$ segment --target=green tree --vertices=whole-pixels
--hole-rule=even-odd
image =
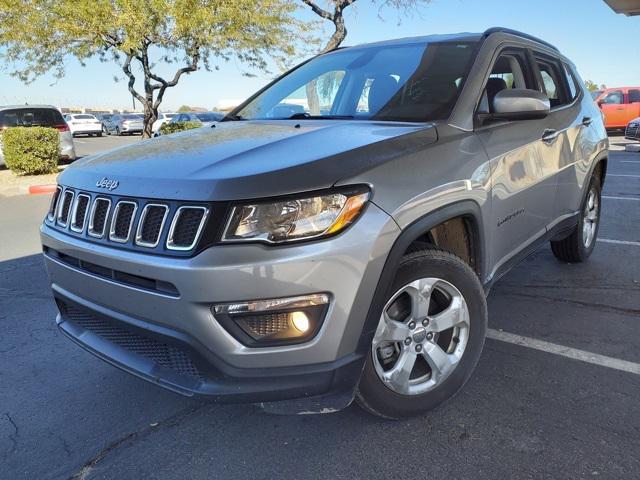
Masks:
[[[311,8],[312,11],[321,18],[332,23],[334,30],[325,44],[321,49],[319,53],[325,53],[338,48],[347,36],[347,30],[344,17],[344,13],[345,9],[354,4],[358,0],[326,0],[327,8],[323,8],[317,0],[301,0],[303,4]],[[409,14],[413,12],[418,11],[420,7],[431,2],[431,0],[369,0],[369,6],[378,6],[379,12],[386,8],[391,8],[397,10],[399,14]],[[328,77],[322,80],[329,83],[325,85],[318,85],[314,80],[306,85],[306,90],[310,113],[317,116],[320,112],[320,106],[318,88],[322,91],[330,91],[334,86],[335,78]]]
[[[166,90],[177,85],[181,77],[202,68],[209,70],[217,68],[217,62],[235,59],[252,69],[266,70],[269,57],[279,61],[292,55],[295,45],[306,27],[292,15],[297,7],[289,0],[0,0],[0,59],[9,65],[12,74],[27,83],[50,71],[58,78],[65,74],[65,61],[74,56],[82,64],[91,57],[118,62],[127,79],[128,90],[144,107],[144,137],[151,137],[151,125],[156,119]],[[166,78],[158,74],[157,63],[176,64],[175,73]]]
[[[179,113],[185,112],[189,112],[191,111],[191,107],[187,105],[183,105],[179,107],[177,111]]]
[[[586,80],[585,83],[586,86],[589,91],[592,92],[599,90],[603,90],[607,88],[605,84],[601,84],[600,86],[594,82],[590,80]]]

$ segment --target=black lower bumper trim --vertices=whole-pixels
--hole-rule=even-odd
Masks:
[[[104,311],[97,307],[91,308],[78,298],[71,298],[54,289],[54,295],[60,311],[57,322],[63,333],[83,348],[116,367],[163,387],[187,396],[202,395],[222,403],[251,403],[274,402],[297,399],[316,399],[312,405],[324,402],[333,410],[350,403],[365,360],[354,355],[332,363],[299,367],[260,369],[235,369],[211,354],[203,355],[196,341],[179,332],[125,317],[117,313]],[[310,403],[300,402],[288,404],[294,410]]]

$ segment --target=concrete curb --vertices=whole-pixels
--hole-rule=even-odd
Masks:
[[[39,194],[49,194],[54,193],[58,185],[54,184],[46,184],[44,185],[32,185],[28,187],[28,192],[30,195]]]

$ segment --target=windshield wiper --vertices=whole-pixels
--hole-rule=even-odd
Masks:
[[[312,115],[308,113],[304,112],[299,112],[294,114],[286,119],[308,119],[312,120],[319,119],[335,120],[348,119],[352,119],[355,117],[351,115]]]
[[[246,120],[245,118],[240,115],[236,114],[237,115],[227,115],[220,120],[221,122],[228,121],[241,121]]]

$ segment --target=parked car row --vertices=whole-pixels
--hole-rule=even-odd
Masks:
[[[192,122],[199,123],[202,127],[209,126],[216,122],[220,121],[224,117],[224,113],[211,111],[209,112],[184,112],[173,114],[167,114],[172,116],[164,121],[156,128],[156,124],[159,120],[154,123],[154,128],[153,132],[154,136],[161,136],[160,127],[165,123]]]
[[[76,156],[72,133],[69,126],[58,109],[52,106],[44,105],[30,105],[28,106],[8,106],[0,107],[0,131],[7,128],[20,126],[27,127],[36,126],[54,128],[58,130],[60,135],[60,159],[75,160]],[[4,165],[4,156],[2,150],[2,140],[0,135],[0,165]]]

